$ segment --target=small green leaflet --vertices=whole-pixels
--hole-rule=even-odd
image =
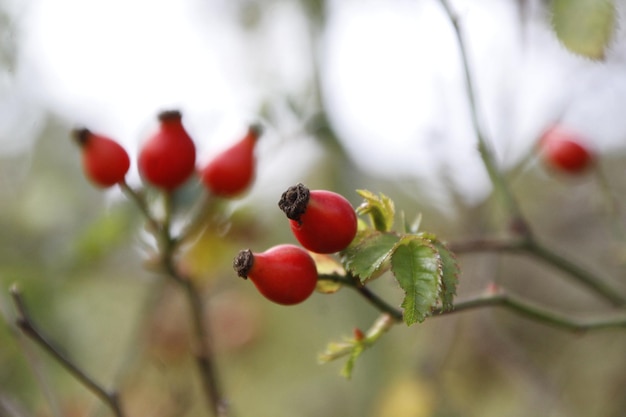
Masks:
[[[394,247],[400,238],[398,235],[391,233],[383,233],[371,230],[367,230],[359,233],[353,244],[342,252],[342,262],[345,267],[351,274],[360,278],[361,282],[374,278],[386,270],[385,266],[391,255]]]
[[[344,366],[341,371],[341,375],[350,380],[355,364],[357,360],[365,350],[374,345],[377,340],[395,324],[395,320],[389,314],[382,314],[373,324],[367,332],[362,340],[357,340],[355,337],[347,338],[340,342],[332,342],[327,345],[326,350],[318,356],[319,363],[326,363],[347,356],[348,358]]]
[[[604,59],[606,50],[615,33],[617,14],[614,0],[551,0],[551,18],[553,27],[558,38],[567,49],[574,53],[596,60]]]
[[[382,232],[387,232],[392,230],[394,221],[395,209],[393,201],[382,193],[378,196],[367,190],[357,190],[357,193],[364,198],[364,202],[357,208],[357,212],[359,215],[368,214],[375,229]]]
[[[436,240],[431,242],[437,251],[440,257],[442,265],[442,288],[440,293],[442,305],[442,311],[448,311],[453,309],[453,300],[456,293],[456,289],[458,282],[458,275],[460,274],[460,270],[454,255],[443,242]]]
[[[391,257],[391,263],[392,271],[401,287],[406,294],[401,306],[404,310],[403,315],[406,324],[411,325],[417,322],[422,322],[430,315],[440,299],[440,293],[442,286],[442,261],[437,249],[427,240],[412,236],[407,236],[398,243]]]

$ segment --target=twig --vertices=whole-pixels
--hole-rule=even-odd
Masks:
[[[135,203],[144,216],[148,223],[151,229],[155,233],[160,233],[161,226],[152,214],[145,199],[143,194],[135,190],[131,187],[124,181],[123,181],[118,184],[124,194]]]
[[[448,245],[453,252],[458,254],[462,253],[487,251],[488,252],[508,252],[516,254],[528,254],[566,273],[568,277],[573,279],[607,300],[612,304],[617,307],[626,305],[626,297],[622,295],[608,284],[606,279],[602,279],[578,264],[573,262],[565,257],[556,253],[544,245],[540,243],[534,238],[517,239],[503,238],[484,238],[457,242],[453,242]]]
[[[204,388],[205,395],[212,413],[215,417],[224,417],[228,414],[226,404],[221,394],[215,369],[212,350],[209,341],[208,329],[205,323],[205,314],[202,300],[190,277],[184,276],[179,272],[174,259],[174,254],[178,241],[171,235],[171,225],[174,208],[173,195],[168,191],[163,191],[164,216],[162,221],[154,217],[143,195],[129,187],[127,183],[123,182],[119,184],[124,193],[136,204],[146,219],[157,241],[162,264],[168,277],[181,286],[188,301],[190,309],[192,324],[196,340],[196,348],[195,357]]]
[[[455,254],[459,254],[475,252],[521,252],[526,249],[527,241],[526,239],[496,238],[475,238],[477,239],[472,239],[447,243],[448,248]]]
[[[626,327],[626,313],[609,317],[601,317],[593,319],[573,319],[563,314],[549,310],[524,300],[520,297],[507,293],[503,289],[490,292],[455,302],[453,309],[444,311],[441,307],[433,310],[433,316],[438,316],[452,314],[473,309],[488,307],[504,307],[518,314],[534,320],[573,331],[596,330],[608,328]],[[356,279],[349,276],[344,276],[329,274],[319,275],[319,280],[327,280],[341,283],[354,289],[358,292],[380,311],[388,315],[396,322],[402,322],[402,311],[393,307]]]
[[[169,277],[182,287],[189,304],[192,324],[195,337],[195,356],[198,369],[203,383],[204,391],[213,415],[217,417],[226,417],[228,413],[227,403],[221,393],[215,368],[213,357],[213,351],[210,344],[210,337],[206,323],[206,317],[202,300],[198,291],[190,278],[181,274],[176,268],[170,256],[164,262]]]
[[[213,415],[217,417],[224,417],[228,415],[227,405],[221,393],[214,362],[214,357],[210,342],[203,303],[200,295],[191,278],[181,273],[176,266],[174,255],[175,246],[170,229],[173,206],[172,195],[165,193],[165,218],[157,237],[160,244],[160,250],[162,257],[162,261],[169,278],[181,286],[188,301],[195,338],[195,345],[196,349],[195,356],[197,365],[202,381],[206,398]]]
[[[510,214],[510,225],[517,235],[523,238],[523,242],[517,242],[512,245],[491,246],[490,250],[525,251],[568,273],[573,278],[597,294],[602,296],[614,305],[621,306],[626,304],[626,298],[597,277],[565,258],[549,250],[535,240],[530,226],[522,214],[517,201],[509,186],[497,166],[493,152],[488,144],[479,120],[476,96],[464,39],[457,17],[450,6],[448,0],[439,0],[454,29],[461,57],[466,89],[473,125],[478,141],[478,146],[481,157],[494,187],[495,191],[502,195],[504,203]]]
[[[609,285],[597,276],[566,258],[554,252],[550,249],[533,239],[528,242],[526,247],[527,252],[549,264],[567,273],[578,282],[582,284],[597,294],[602,296],[612,304],[617,307],[626,306],[626,298]]]
[[[503,307],[528,318],[536,321],[573,331],[578,331],[597,330],[611,328],[626,328],[626,314],[616,315],[608,317],[599,317],[591,319],[575,319],[563,314],[551,311],[522,299],[521,297],[510,294],[502,290],[499,290],[494,293],[487,293],[483,294],[456,302],[453,310],[445,311],[435,310],[434,314],[446,315],[466,311],[472,309],[486,307]]]
[[[499,170],[492,150],[488,143],[479,119],[475,89],[470,71],[470,67],[464,38],[462,34],[458,19],[456,15],[449,4],[448,0],[439,0],[454,29],[461,57],[466,90],[468,99],[472,123],[478,140],[478,149],[484,165],[496,192],[500,194],[511,216],[511,226],[522,236],[531,236],[531,230],[522,214],[517,201]]]
[[[211,408],[215,416],[220,417],[226,417],[228,414],[228,405],[221,394],[218,381],[213,358],[214,356],[210,345],[207,327],[205,324],[205,315],[202,300],[199,293],[193,284],[189,279],[180,279],[179,281],[184,288],[190,306],[193,325],[196,336],[196,344],[197,348],[196,357],[197,365],[201,375],[206,396],[210,403]]]
[[[107,390],[98,383],[76,364],[64,355],[41,333],[32,320],[29,315],[19,289],[15,284],[9,289],[18,313],[16,324],[21,331],[39,345],[67,370],[67,371],[111,409],[116,417],[124,417],[117,392]]]
[[[622,214],[619,201],[612,189],[607,176],[599,162],[596,160],[592,167],[592,171],[595,177],[595,179],[604,198],[607,209],[607,213],[609,220],[609,225],[615,237],[622,242],[626,241],[626,232],[624,223],[622,221]]]
[[[339,283],[348,286],[356,291],[380,311],[389,315],[396,321],[403,321],[403,315],[402,311],[392,306],[385,301],[372,291],[366,286],[362,284],[358,278],[351,275],[344,276],[335,274],[320,274],[318,277],[319,280],[325,280]]]

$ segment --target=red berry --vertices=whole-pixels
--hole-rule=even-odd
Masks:
[[[256,142],[262,132],[261,127],[257,125],[249,126],[248,133],[239,141],[213,158],[205,167],[200,170],[201,178],[206,187],[214,194],[223,197],[233,197],[245,191],[253,181],[255,173],[255,167],[256,163],[254,155],[254,150]]]
[[[186,131],[182,123],[182,114],[178,111],[167,111],[159,114],[159,128],[145,143],[139,153],[138,166],[139,172],[143,179],[154,186],[171,191],[183,184],[194,173],[196,152],[194,143]]]
[[[315,262],[306,250],[294,245],[282,244],[273,247],[261,253],[253,253],[249,249],[240,251],[233,261],[233,266],[240,277],[250,278],[260,293],[268,299],[276,303],[286,305],[292,305],[305,301],[313,292],[317,283],[317,271]]]
[[[72,132],[75,139],[81,148],[82,154],[82,163],[85,174],[95,185],[106,188],[114,185],[123,181],[130,166],[130,159],[125,149],[118,143],[112,139],[92,132],[85,128],[77,129]]]
[[[578,135],[559,126],[554,126],[545,132],[542,136],[539,143],[540,152],[543,159],[547,165],[557,170],[572,174],[581,173],[591,166],[594,157],[588,147],[584,145],[584,140]]]
[[[302,184],[298,184],[289,188],[282,196],[278,204],[290,220],[290,226],[297,240],[308,250],[318,253],[333,253],[345,249],[353,240],[357,231],[357,219],[355,211],[347,199],[336,193],[324,190],[310,190]]]

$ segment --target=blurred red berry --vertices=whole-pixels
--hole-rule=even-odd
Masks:
[[[118,143],[112,139],[102,135],[96,134],[85,128],[73,130],[73,136],[81,148],[83,169],[86,176],[91,182],[98,186],[106,188],[114,185],[123,181],[130,166],[130,159],[125,149]]]
[[[143,179],[150,184],[168,191],[172,191],[183,184],[194,173],[196,152],[194,143],[186,131],[182,123],[182,114],[178,111],[166,111],[158,114],[159,128],[144,144],[139,153],[138,166],[139,172]]]
[[[594,157],[590,149],[586,146],[583,138],[579,135],[560,126],[554,126],[545,132],[542,136],[539,142],[539,148],[540,154],[545,163],[552,168],[559,171],[574,174],[582,173],[588,169],[593,162]]]
[[[256,164],[254,153],[255,145],[262,132],[261,127],[257,125],[251,125],[245,136],[236,143],[216,156],[205,166],[200,171],[202,181],[208,190],[214,194],[223,197],[234,197],[244,192],[254,180]]]

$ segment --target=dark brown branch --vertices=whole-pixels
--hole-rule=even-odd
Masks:
[[[75,378],[90,391],[109,407],[116,417],[124,417],[117,392],[107,390],[90,376],[81,368],[65,355],[46,337],[42,333],[36,326],[29,315],[21,294],[17,286],[13,285],[10,290],[18,315],[16,319],[16,325],[24,334],[40,346],[68,371]]]

